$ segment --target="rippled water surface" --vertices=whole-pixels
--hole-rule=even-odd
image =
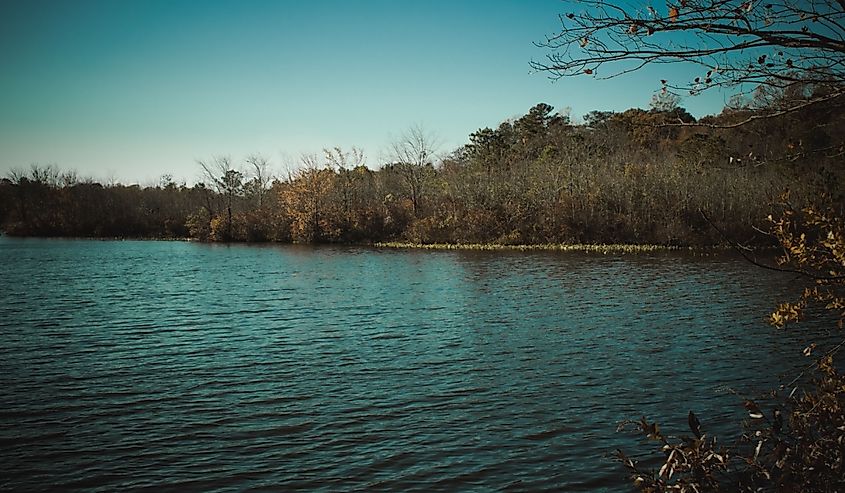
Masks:
[[[798,334],[774,331],[762,322],[773,303],[791,298],[797,290],[794,278],[754,268],[739,260],[725,257],[694,258],[687,255],[615,256],[542,253],[385,251],[362,248],[254,247],[168,242],[25,240],[0,237],[0,486],[1,490],[160,491],[433,491],[627,491],[624,469],[606,457],[615,449],[636,447],[637,439],[614,430],[618,421],[646,414],[683,433],[688,410],[693,409],[711,430],[742,418],[738,398],[725,389],[754,393],[777,381],[779,368],[803,363],[795,350]]]

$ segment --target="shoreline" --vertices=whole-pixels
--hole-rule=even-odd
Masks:
[[[113,236],[109,237],[83,236],[19,236],[0,233],[0,236],[22,239],[41,239],[107,241],[149,241],[180,242],[212,244],[272,245],[321,246],[335,246],[362,247],[389,250],[470,251],[559,252],[570,253],[621,254],[636,254],[681,252],[699,254],[704,254],[730,251],[732,247],[724,245],[701,245],[689,246],[646,244],[604,243],[591,244],[579,243],[569,244],[559,243],[525,244],[471,243],[422,243],[395,241],[339,243],[316,243],[278,242],[271,241],[255,242],[231,241],[233,242],[204,241],[188,237],[151,237]],[[760,247],[761,252],[772,248]]]
[[[506,244],[450,243],[430,243],[432,244],[405,242],[378,242],[371,245],[376,248],[393,249],[449,250],[484,251],[544,251],[594,253],[646,253],[679,251],[698,252],[726,250],[730,247],[708,246],[686,246],[642,244],[530,244],[510,245]]]
[[[40,235],[13,235],[0,231],[0,237],[20,239],[35,239],[58,240],[79,240],[102,241],[152,241],[175,242],[200,242],[200,240],[189,237],[166,237],[144,236],[62,236]]]

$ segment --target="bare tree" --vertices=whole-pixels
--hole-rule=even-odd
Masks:
[[[337,171],[351,170],[364,165],[366,160],[363,150],[354,146],[348,151],[344,151],[341,147],[336,146],[332,148],[324,148],[323,151],[327,165]]]
[[[317,171],[325,167],[321,162],[318,154],[314,153],[302,153],[299,157],[301,171]]]
[[[227,156],[219,156],[207,161],[201,160],[197,161],[203,170],[204,177],[212,184],[216,192],[223,197],[227,213],[227,218],[225,238],[228,242],[232,237],[232,226],[233,206],[235,198],[241,195],[243,190],[243,173],[233,167],[231,158]]]
[[[356,170],[364,166],[366,161],[363,150],[354,146],[348,151],[344,151],[341,147],[337,146],[330,149],[323,149],[326,162],[329,167],[337,172],[338,181],[341,205],[344,219],[347,227],[352,220],[352,209],[355,196],[355,185],[356,177],[362,176]]]
[[[79,183],[80,183],[80,179],[78,173],[75,169],[71,169],[62,173],[59,178],[60,182],[60,186],[65,187],[71,187]]]
[[[406,187],[412,203],[414,216],[418,217],[421,201],[435,175],[434,164],[437,158],[437,139],[418,125],[411,127],[390,145],[389,156],[392,162],[390,166],[401,178]]]
[[[42,165],[37,163],[32,163],[28,170],[20,168],[13,168],[8,171],[6,176],[13,184],[21,184],[25,182],[29,182],[54,188],[73,185],[76,181],[76,171],[70,171],[64,174],[57,165],[53,164]]]
[[[32,163],[28,170],[17,168],[10,169],[7,173],[7,177],[12,183],[19,184],[25,181],[28,181],[52,187],[57,187],[61,185],[62,174],[58,167],[54,164],[43,165],[36,163]]]
[[[106,174],[105,181],[105,186],[108,188],[114,188],[119,185],[119,181],[117,177],[116,173],[114,169],[109,169]]]
[[[845,93],[845,0],[774,0],[763,2],[756,0],[670,0],[666,5],[602,0],[567,1],[572,10],[559,18],[563,29],[537,45],[549,50],[545,61],[532,61],[533,69],[547,72],[554,78],[586,74],[601,79],[607,79],[638,70],[649,65],[683,62],[696,67],[689,80],[660,80],[665,89],[694,95],[713,87],[730,86],[748,90],[762,85],[774,88],[787,95],[789,87],[799,84],[808,89],[791,101],[784,101],[781,107],[771,109],[771,114],[781,114],[837,98]]]
[[[176,186],[173,175],[170,173],[163,173],[159,178],[157,183],[152,187],[158,187],[164,189],[171,187],[175,187]]]
[[[263,206],[264,198],[269,188],[270,184],[274,178],[271,169],[269,160],[265,157],[259,154],[250,154],[245,160],[247,166],[249,170],[248,174],[251,178],[248,182],[248,187],[250,192],[255,198],[260,209]]]

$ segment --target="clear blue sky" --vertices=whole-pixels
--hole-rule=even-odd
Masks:
[[[263,153],[278,167],[287,159],[335,145],[363,147],[373,168],[392,138],[418,123],[438,136],[444,152],[460,146],[474,130],[522,114],[539,101],[561,109],[570,107],[576,119],[592,109],[619,110],[646,105],[666,73],[643,72],[606,82],[586,77],[552,82],[543,74],[530,74],[529,61],[545,54],[532,43],[555,31],[563,5],[555,0],[345,0],[278,1],[244,0],[125,0],[91,1],[0,0],[0,176],[13,167],[52,163],[98,179],[115,178],[123,182],[154,183],[164,172],[191,183],[199,176],[196,159],[226,154],[238,161],[251,152]],[[683,104],[696,116],[720,111],[724,96],[713,94],[686,100]]]

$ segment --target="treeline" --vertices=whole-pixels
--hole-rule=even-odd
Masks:
[[[432,139],[421,128],[412,128],[390,147],[390,161],[376,170],[368,168],[360,150],[326,149],[322,155],[305,155],[298,170],[283,178],[272,176],[267,159],[251,155],[240,164],[223,157],[199,162],[206,180],[190,187],[165,179],[156,187],[102,185],[49,166],[32,166],[29,170],[12,172],[0,182],[0,223],[6,234],[36,236],[194,238],[205,241],[360,242],[396,240],[424,243],[643,243],[685,245],[709,245],[724,242],[724,236],[743,241],[768,241],[761,232],[772,204],[788,189],[793,203],[811,199],[821,190],[842,193],[841,159],[845,132],[840,99],[774,117],[780,105],[808,95],[805,87],[773,95],[758,93],[756,98],[702,119],[697,127],[676,124],[697,122],[671,95],[656,95],[649,110],[631,109],[621,113],[590,112],[579,125],[547,104],[538,104],[521,117],[472,133],[466,145],[446,156],[438,156]]]

